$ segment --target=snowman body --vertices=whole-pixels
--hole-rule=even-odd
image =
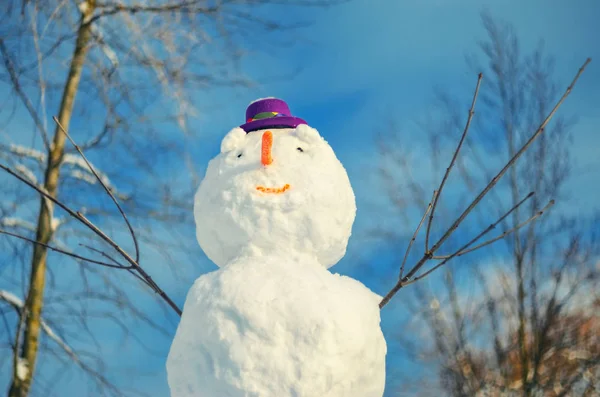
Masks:
[[[172,397],[204,396],[209,397],[382,397],[384,388],[386,344],[380,328],[379,297],[357,281],[328,271],[345,253],[356,211],[354,196],[346,172],[331,148],[315,129],[303,124],[293,128],[246,132],[237,127],[222,140],[221,154],[210,162],[206,175],[196,195],[194,208],[198,241],[209,258],[222,268],[198,278],[188,293],[181,320],[167,360],[168,379]]]
[[[378,296],[353,279],[333,274],[308,258],[267,256],[239,258],[222,269],[200,277],[190,291],[185,304],[183,317],[169,356],[169,363],[180,369],[168,372],[172,396],[240,396],[265,397],[269,396],[324,397],[382,397],[385,380],[385,343],[379,327]]]

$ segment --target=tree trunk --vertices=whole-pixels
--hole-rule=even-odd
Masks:
[[[29,289],[24,308],[21,312],[23,328],[22,346],[16,346],[12,381],[8,397],[27,397],[32,383],[39,344],[40,327],[44,293],[47,252],[45,247],[35,244],[32,257]],[[65,129],[68,130],[77,91],[91,36],[91,25],[90,20],[94,10],[96,0],[87,0],[80,9],[82,13],[75,47],[57,118]],[[65,136],[57,126],[55,130],[53,140],[48,157],[44,181],[44,187],[50,195],[56,196],[59,180],[59,173],[64,153]],[[53,203],[42,197],[37,225],[36,240],[45,244],[49,243],[53,234]],[[19,331],[16,338],[17,343],[21,340]]]

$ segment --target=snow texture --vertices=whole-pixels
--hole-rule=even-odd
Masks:
[[[6,218],[0,218],[0,226],[6,227],[9,228],[22,228],[31,231],[37,231],[36,226],[32,223],[22,219],[18,218],[8,217],[4,217]]]
[[[28,180],[31,184],[36,185],[38,185],[38,181],[36,176],[34,172],[32,170],[25,166],[21,164],[17,164],[16,166],[15,164],[15,170],[23,177]]]
[[[167,360],[168,379],[172,397],[381,397],[384,391],[386,345],[380,326],[379,297],[357,281],[328,271],[345,253],[356,211],[354,195],[346,172],[331,148],[315,129],[305,125],[292,129],[272,129],[272,164],[262,165],[263,131],[245,132],[238,127],[230,131],[222,141],[220,154],[210,162],[205,176],[196,195],[194,209],[198,241],[204,251],[221,269],[199,277],[188,293],[181,320]]]
[[[266,254],[296,252],[315,256],[322,265],[328,268],[338,262],[345,253],[356,211],[355,198],[346,172],[331,148],[316,130],[306,125],[301,125],[294,129],[283,129],[273,130],[272,164],[266,167],[261,164],[261,142],[263,131],[255,131],[247,134],[239,127],[228,133],[221,144],[221,154],[210,162],[205,176],[196,195],[194,211],[196,221],[198,242],[208,257],[219,266],[223,266],[244,253]],[[280,189],[289,184],[289,190],[279,194],[260,192],[257,187]]]
[[[42,152],[28,147],[12,144],[10,144],[8,148],[11,153],[16,155],[20,157],[25,157],[30,158],[39,162],[42,163],[46,161],[46,155]]]
[[[29,365],[27,359],[21,358],[23,357],[18,357],[17,360],[17,369],[16,374],[18,379],[23,380],[26,378],[29,372]]]
[[[189,292],[180,323],[167,362],[168,379],[172,397],[275,397],[284,396],[307,397],[381,397],[384,391],[386,344],[380,328],[379,296],[351,278],[331,273],[309,257],[289,255],[284,257],[242,257],[221,269],[200,277]]]

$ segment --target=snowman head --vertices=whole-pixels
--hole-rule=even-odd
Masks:
[[[334,265],[345,253],[356,211],[355,198],[346,172],[329,145],[315,130],[304,123],[291,128],[268,128],[247,132],[240,128],[232,129],[222,141],[220,154],[210,161],[206,174],[195,197],[194,211],[198,242],[208,257],[219,266],[224,266],[236,257],[246,254],[252,255],[311,256],[323,266],[328,268]]]

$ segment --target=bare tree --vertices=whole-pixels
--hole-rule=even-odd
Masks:
[[[133,297],[139,290],[127,290],[120,272],[106,272],[97,266],[119,267],[98,242],[98,234],[84,223],[101,223],[103,228],[123,237],[120,214],[106,205],[106,200],[94,193],[100,184],[124,206],[134,225],[126,224],[135,238],[126,246],[134,252],[127,272],[135,271],[139,281],[158,293],[156,286],[135,267],[140,261],[139,244],[153,247],[169,259],[165,244],[176,244],[177,238],[160,238],[157,228],[174,233],[189,220],[191,189],[196,183],[187,176],[172,178],[160,168],[174,157],[186,157],[185,141],[199,138],[189,127],[189,120],[196,115],[193,95],[222,87],[248,87],[252,81],[242,73],[241,60],[253,42],[248,30],[278,31],[299,26],[295,23],[266,17],[265,6],[277,6],[279,2],[268,0],[251,1],[237,0],[176,2],[164,0],[116,1],[25,0],[4,2],[0,7],[0,81],[9,93],[2,108],[6,127],[0,141],[0,160],[20,181],[16,184],[6,179],[0,203],[0,228],[7,234],[26,238],[3,240],[0,305],[7,304],[11,311],[1,313],[7,348],[12,350],[12,369],[10,397],[27,396],[31,390],[40,349],[58,361],[79,368],[94,379],[97,394],[125,394],[108,378],[100,355],[86,351],[90,346],[99,349],[93,324],[99,318],[111,322],[135,339],[129,328],[138,324],[154,328],[159,334],[168,335],[173,331],[144,312]],[[75,267],[60,270],[59,278],[48,265],[50,247],[64,254],[72,244],[80,244],[99,259],[79,255],[56,258],[57,264],[72,260]],[[65,144],[68,130],[91,158],[91,165]],[[301,0],[280,5],[287,7],[322,6],[334,4],[336,0]],[[73,219],[55,209],[59,195],[75,209]],[[41,395],[55,383],[52,377],[37,382]],[[33,139],[26,144],[24,124],[33,126]],[[25,245],[33,242],[33,255],[25,254]],[[36,206],[36,190],[43,195]],[[174,125],[183,133],[171,134]],[[35,189],[24,191],[22,182]],[[71,221],[83,221],[84,229]],[[56,124],[49,120],[56,114]],[[49,341],[41,337],[45,331]]]
[[[552,58],[544,54],[542,45],[530,54],[524,54],[513,29],[484,15],[483,20],[488,36],[480,45],[486,64],[482,69],[472,58],[468,61],[487,77],[480,90],[477,116],[473,118],[473,105],[465,128],[456,105],[462,101],[443,93],[438,96],[438,114],[435,122],[423,126],[429,137],[430,167],[439,179],[441,150],[463,130],[461,141],[420,224],[426,223],[424,260],[439,260],[437,266],[404,280],[401,272],[398,289],[430,274],[449,260],[481,249],[463,278],[477,281],[456,283],[461,268],[448,270],[443,281],[436,280],[430,289],[418,283],[411,302],[413,325],[426,338],[409,337],[409,331],[397,336],[413,357],[435,366],[437,378],[435,391],[457,396],[484,395],[542,395],[546,396],[591,395],[597,392],[600,369],[598,298],[598,257],[600,246],[590,220],[539,217],[555,200],[566,201],[565,186],[569,177],[570,163],[568,145],[572,121],[559,116],[549,124],[549,117],[555,113],[558,90],[554,82]],[[424,192],[423,181],[415,180],[410,171],[410,163],[403,154],[382,145],[381,150],[386,162],[381,171],[388,185],[406,187],[408,200],[395,201],[400,212],[408,211],[413,204],[421,208],[428,198]],[[452,184],[454,197],[469,196],[486,186],[477,197],[485,200],[472,200],[457,223],[449,206],[435,208],[450,171],[457,168],[459,179]],[[449,253],[439,255],[429,243],[435,213],[438,222],[451,222],[451,226],[442,228],[440,241],[449,241]],[[465,245],[452,233],[471,212],[473,220],[462,223],[464,230],[474,236]],[[483,243],[476,243],[483,235],[499,229],[498,236]],[[505,242],[493,250],[488,246],[497,240]],[[492,170],[499,164],[507,164],[499,174]],[[559,101],[558,106],[573,87],[573,82]],[[455,199],[462,207],[464,199]],[[520,163],[512,161],[522,155]],[[416,390],[425,391],[417,383]],[[471,132],[466,134],[472,119]],[[457,156],[463,144],[465,150]],[[460,267],[467,266],[463,258]],[[478,227],[482,232],[471,232]]]

